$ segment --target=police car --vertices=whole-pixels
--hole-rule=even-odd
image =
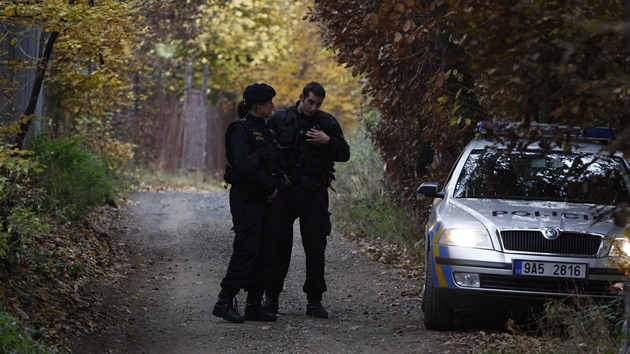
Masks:
[[[616,225],[612,212],[615,207],[630,202],[629,162],[619,154],[612,155],[602,152],[602,143],[614,137],[614,130],[598,127],[584,129],[538,124],[531,128],[552,135],[556,129],[563,129],[566,139],[562,146],[555,147],[527,141],[520,144],[499,143],[479,137],[470,142],[460,155],[443,187],[437,182],[423,182],[417,190],[418,196],[434,198],[425,231],[426,271],[422,305],[426,328],[430,330],[452,330],[454,320],[461,311],[499,309],[513,311],[525,309],[553,298],[566,298],[571,295],[612,300],[621,296],[623,285],[628,279],[618,271],[612,261],[626,255],[624,251],[627,245],[623,226]],[[521,128],[515,124],[494,125],[493,131],[505,132]]]

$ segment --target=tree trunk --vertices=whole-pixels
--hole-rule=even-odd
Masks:
[[[624,28],[625,40],[628,46],[630,47],[630,0],[622,0],[621,2],[623,9],[623,20]]]
[[[57,32],[51,32],[46,45],[42,58],[39,59],[37,69],[35,81],[33,85],[29,103],[24,113],[24,116],[29,118],[20,125],[20,132],[17,136],[17,141],[20,145],[20,149],[24,149],[25,145],[26,137],[32,121],[32,115],[34,114],[45,75],[46,70],[54,45],[59,33]]]

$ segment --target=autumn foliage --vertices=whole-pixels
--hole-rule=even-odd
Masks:
[[[363,92],[373,98],[372,104],[381,114],[381,120],[371,126],[372,137],[383,156],[396,189],[405,198],[411,197],[421,178],[443,180],[459,151],[471,136],[475,123],[480,120],[533,121],[574,125],[607,125],[617,129],[624,137],[628,116],[628,48],[621,5],[618,1],[529,1],[516,3],[508,1],[354,0],[316,0],[310,19],[322,25],[326,44],[337,52],[339,61],[367,80]],[[622,138],[612,149],[629,150]]]
[[[466,76],[456,71],[457,63],[449,61],[456,49],[448,40],[445,5],[440,6],[430,2],[408,1],[315,1],[315,8],[311,18],[325,26],[325,43],[337,51],[339,61],[351,69],[353,74],[365,76],[367,83],[363,92],[372,97],[372,105],[381,113],[381,120],[370,126],[372,136],[386,163],[386,169],[393,178],[395,187],[407,199],[411,198],[421,175],[437,172],[427,170],[432,161],[433,151],[440,151],[443,159],[447,160],[456,153],[463,140],[465,129],[452,128],[451,119],[460,115],[446,103],[454,101],[459,89],[468,95],[470,87],[466,87]],[[473,118],[479,113],[474,101],[460,109],[467,112],[467,116]]]

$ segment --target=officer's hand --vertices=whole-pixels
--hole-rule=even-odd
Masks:
[[[291,186],[292,184],[292,183],[288,176],[286,175],[284,175],[285,183],[286,186]]]
[[[268,196],[267,197],[267,203],[271,203],[276,196],[277,196],[279,191],[278,190],[277,188],[276,188],[273,193]]]
[[[324,145],[328,143],[330,141],[330,137],[327,134],[320,130],[313,128],[306,132],[306,141],[309,143]]]

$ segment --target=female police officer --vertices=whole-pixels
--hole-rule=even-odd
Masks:
[[[230,124],[226,133],[225,145],[228,164],[225,175],[225,181],[231,184],[230,193],[230,208],[234,226],[235,238],[233,244],[233,251],[225,276],[220,284],[222,289],[213,310],[213,314],[230,322],[240,323],[245,320],[260,321],[276,321],[276,315],[269,312],[262,306],[261,299],[273,262],[274,250],[273,215],[272,202],[280,189],[286,186],[285,177],[279,173],[278,158],[273,149],[273,137],[266,123],[274,107],[272,100],[276,91],[269,85],[256,83],[247,87],[243,95],[243,99],[239,106],[240,119]],[[248,292],[244,317],[239,314],[235,297],[241,288]]]

